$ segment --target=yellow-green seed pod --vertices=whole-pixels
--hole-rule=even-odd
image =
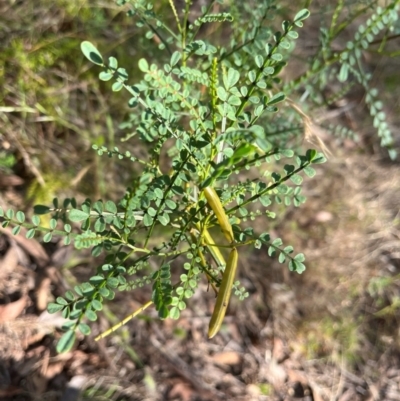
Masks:
[[[215,242],[211,235],[207,229],[204,229],[203,236],[204,234],[204,241],[214,260],[218,266],[226,266],[226,263],[224,258],[220,250],[215,244]]]
[[[205,196],[209,205],[214,212],[216,216],[222,231],[230,243],[234,242],[234,239],[232,227],[224,210],[220,200],[215,190],[211,187],[206,187],[204,191]]]
[[[215,336],[218,332],[224,319],[231,295],[232,288],[236,273],[238,260],[238,253],[236,248],[232,248],[228,260],[227,265],[224,272],[221,284],[212,316],[209,325],[208,337],[211,338]]]

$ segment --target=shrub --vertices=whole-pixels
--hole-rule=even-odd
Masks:
[[[151,2],[140,0],[131,3],[119,0],[118,4],[130,6],[128,13],[147,31],[143,37],[148,42],[148,56],[137,61],[142,79],[132,79],[128,66],[120,66],[116,57],[106,57],[91,42],[85,41],[80,45],[84,56],[100,69],[99,80],[110,81],[113,92],[126,91],[128,95],[129,118],[119,126],[127,132],[120,147],[93,146],[99,156],[123,158],[128,166],[135,165],[135,172],[120,202],[89,199],[78,205],[75,199],[54,200],[52,207],[37,204],[31,223],[26,222],[24,213],[0,210],[3,226],[12,225],[14,234],[18,234],[23,226],[28,228],[26,236],[31,239],[38,232],[44,233],[43,240],[48,243],[55,236],[63,236],[65,244],[73,242],[76,249],[90,248],[93,256],[105,255],[104,262],[87,282],[81,283],[49,305],[49,312],[62,311],[62,315],[70,320],[58,345],[58,351],[70,350],[75,340],[75,331],[90,334],[88,321],[95,321],[104,301],[113,299],[116,291],[130,291],[142,285],[152,285],[152,298],[132,315],[99,337],[103,337],[153,304],[161,319],[178,319],[204,276],[218,294],[209,329],[210,338],[217,333],[224,317],[232,289],[241,300],[249,294],[234,277],[240,251],[244,246],[259,248],[266,247],[269,255],[288,265],[290,271],[301,273],[305,270],[304,256],[282,241],[256,229],[253,222],[259,216],[275,217],[274,206],[280,204],[279,212],[292,205],[299,206],[306,200],[301,191],[304,176],[315,177],[314,165],[325,162],[325,155],[313,149],[303,152],[297,144],[307,126],[307,117],[291,98],[283,108],[288,95],[295,97],[302,87],[314,102],[321,102],[320,88],[330,79],[337,77],[340,83],[352,78],[351,85],[359,83],[367,90],[366,101],[383,144],[395,158],[391,136],[375,90],[369,86],[370,76],[362,71],[362,50],[369,46],[380,32],[391,26],[397,17],[397,0],[384,9],[378,8],[341,52],[333,51],[331,45],[347,24],[338,22],[345,2],[338,0],[329,28],[321,29],[321,46],[312,59],[310,68],[295,80],[283,84],[280,75],[291,56],[304,21],[310,14],[307,9],[300,10],[289,20],[284,20],[277,31],[270,20],[280,13],[275,1],[233,3],[230,10],[213,14],[213,5],[224,2],[212,1],[193,22],[189,20],[190,2],[186,0],[184,10],[179,15],[172,0],[168,2],[174,18],[172,22],[162,18]],[[199,35],[210,24],[221,24],[223,34],[219,43],[212,43]],[[140,140],[140,152],[124,150],[124,142]],[[48,227],[41,226],[39,214],[53,214]],[[229,250],[229,259],[225,260],[224,249]],[[361,12],[351,15],[347,23]],[[241,20],[249,21],[245,28]],[[161,243],[153,244],[161,237]]]

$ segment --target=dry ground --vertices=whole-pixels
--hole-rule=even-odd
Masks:
[[[128,314],[149,298],[149,289],[137,290],[133,295],[121,294],[93,327],[94,336],[81,338],[71,352],[57,356],[54,348],[64,319],[45,312],[47,303],[63,293],[78,278],[87,277],[94,263],[89,257],[55,241],[46,246],[38,240],[25,240],[23,236],[13,237],[6,228],[0,232],[0,400],[53,400],[72,401],[78,399],[103,400],[249,400],[361,401],[400,400],[400,344],[399,340],[400,296],[400,186],[399,161],[390,162],[371,137],[372,130],[361,104],[362,94],[355,94],[347,103],[356,102],[357,106],[331,120],[345,119],[362,137],[359,145],[346,141],[339,143],[317,130],[332,152],[327,164],[319,167],[317,177],[306,182],[305,190],[308,200],[301,208],[290,210],[273,232],[306,253],[309,269],[301,276],[288,272],[286,268],[271,261],[263,251],[241,255],[239,276],[251,295],[243,302],[232,300],[224,329],[211,341],[206,340],[206,329],[214,300],[204,283],[179,321],[160,322],[151,310],[143,317],[131,322],[112,337],[98,343],[93,340],[95,335],[117,319]],[[29,182],[25,174],[37,150],[31,144],[24,155],[25,138],[16,138],[15,142],[25,161],[25,168],[0,175],[0,206],[21,205]],[[400,108],[398,100],[393,100],[387,110],[396,138],[400,138],[398,117]],[[64,163],[62,146],[47,132],[39,138],[50,136],[52,147],[48,154],[60,152]],[[98,168],[83,149],[75,155],[88,157],[88,169],[82,168],[82,176]],[[87,130],[98,129],[92,120],[101,113],[101,108],[92,113]],[[3,149],[14,144],[8,136],[1,137]],[[72,119],[76,129],[84,129],[77,117]],[[43,172],[32,169],[31,175],[39,177]],[[92,96],[82,88],[89,103]],[[66,149],[77,152],[69,142]],[[371,71],[378,67],[371,59]],[[10,123],[22,123],[14,117]]]
[[[5,229],[1,237],[0,293],[4,302],[0,307],[0,343],[3,368],[0,372],[0,399],[20,400],[41,399],[58,400],[72,388],[91,389],[87,394],[104,394],[100,399],[153,400],[157,399],[208,400],[224,399],[241,400],[400,400],[398,305],[400,250],[398,195],[400,190],[398,165],[385,162],[371,155],[359,156],[352,151],[339,150],[324,167],[317,184],[310,182],[307,189],[309,201],[301,210],[294,210],[287,223],[292,229],[291,242],[303,248],[308,258],[309,269],[300,277],[287,272],[260,251],[240,260],[240,276],[251,293],[245,303],[233,302],[228,315],[226,329],[212,341],[206,341],[206,328],[213,301],[204,284],[192,301],[191,307],[180,321],[159,322],[154,312],[148,312],[149,318],[130,322],[123,333],[98,344],[91,337],[81,340],[74,350],[66,354],[56,355],[54,345],[62,320],[44,311],[47,302],[64,291],[66,284],[58,268],[70,262],[78,272],[88,266],[86,260],[76,260],[75,251],[53,244],[52,249],[44,249],[39,242],[11,236]],[[118,315],[122,317],[146,300],[146,290],[132,298],[126,295],[118,297]],[[276,230],[287,231],[284,221]]]

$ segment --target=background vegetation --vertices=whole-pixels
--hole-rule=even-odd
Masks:
[[[206,342],[203,330],[213,306],[213,296],[201,290],[192,300],[191,307],[180,321],[158,321],[155,311],[133,322],[108,341],[97,346],[91,338],[83,339],[68,355],[56,356],[53,346],[61,323],[45,313],[45,305],[76,283],[87,279],[98,262],[59,243],[39,244],[39,240],[26,243],[2,229],[1,243],[1,360],[5,367],[0,373],[1,395],[6,399],[58,399],[76,387],[86,399],[293,399],[336,400],[395,399],[399,396],[398,276],[400,267],[399,204],[400,182],[398,161],[392,160],[399,145],[398,22],[393,24],[393,31],[383,30],[361,54],[363,72],[371,75],[367,85],[358,81],[356,73],[345,81],[346,67],[337,66],[333,77],[317,73],[310,60],[324,52],[325,62],[336,56],[327,49],[343,53],[349,41],[380,5],[383,10],[394,1],[319,1],[305,1],[294,11],[291,2],[280,1],[279,20],[292,17],[302,7],[308,7],[312,15],[306,22],[289,65],[280,77],[293,91],[290,100],[296,107],[299,134],[293,146],[326,146],[332,153],[327,164],[320,168],[318,178],[304,184],[308,202],[299,209],[288,209],[267,228],[308,255],[308,270],[301,276],[290,274],[284,266],[270,261],[262,251],[249,253],[240,260],[240,277],[251,295],[245,302],[232,301],[225,331],[214,342]],[[5,1],[0,6],[0,119],[0,206],[28,212],[33,204],[50,204],[54,196],[116,200],[123,194],[125,182],[134,174],[123,160],[97,157],[91,146],[118,146],[126,131],[118,125],[128,117],[125,95],[111,92],[108,84],[97,80],[98,70],[81,55],[80,42],[89,40],[130,68],[130,75],[140,74],[136,62],[158,45],[154,38],[146,39],[123,10],[112,1],[40,1],[34,2]],[[131,294],[123,293],[105,311],[104,318],[113,324],[148,299],[148,288]],[[340,30],[335,40],[320,49],[321,27]],[[207,37],[226,34],[228,28],[211,25],[202,34]],[[315,75],[301,91],[295,91],[296,78]],[[174,19],[167,2],[159,2],[160,11]],[[342,7],[334,29],[331,25],[339,3]],[[137,148],[139,142],[125,142],[126,150]],[[371,116],[373,107],[385,116]],[[100,320],[98,331],[108,325]],[[267,271],[261,261],[269,261]],[[247,20],[236,18],[237,25]]]

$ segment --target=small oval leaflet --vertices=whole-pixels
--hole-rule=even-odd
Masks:
[[[60,339],[58,343],[56,348],[57,352],[62,353],[67,352],[71,349],[74,344],[76,336],[75,332],[72,330],[68,330]]]
[[[302,26],[301,21],[302,21],[306,19],[310,16],[310,12],[308,9],[305,9],[301,10],[296,14],[294,18],[294,22],[297,26],[301,27]]]
[[[64,310],[64,305],[63,305],[56,303],[49,303],[47,307],[47,311],[52,314],[62,310],[63,308]]]
[[[120,81],[118,81],[114,83],[113,82],[112,89],[115,93],[116,92],[120,91],[123,87],[123,83]]]
[[[282,92],[280,92],[276,94],[268,101],[268,106],[270,106],[278,103],[284,100],[285,100],[286,95]]]
[[[91,332],[91,330],[89,326],[85,323],[80,323],[78,326],[79,331],[84,335],[89,335]]]
[[[111,79],[112,79],[113,75],[111,72],[102,71],[99,75],[99,79],[103,81],[107,81]]]
[[[83,41],[81,44],[81,50],[84,55],[87,59],[93,63],[101,66],[104,65],[102,56],[95,46],[90,42],[88,41]]]
[[[149,67],[148,63],[146,59],[143,58],[139,60],[138,66],[140,70],[144,72],[148,72],[149,71]]]
[[[116,58],[114,57],[109,57],[109,67],[115,69],[119,68],[118,67],[118,62]]]
[[[229,68],[228,73],[228,74],[223,76],[223,80],[225,88],[228,89],[232,87],[239,81],[240,77],[240,73],[236,70],[232,68]]]
[[[181,53],[177,51],[176,51],[172,54],[170,62],[171,66],[172,67],[173,67],[178,63],[181,58]]]
[[[89,217],[89,214],[81,210],[77,209],[72,209],[69,213],[69,220],[75,222],[79,222],[85,220]]]

